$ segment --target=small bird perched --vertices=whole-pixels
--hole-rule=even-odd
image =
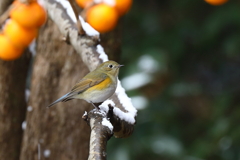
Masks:
[[[119,71],[119,68],[124,65],[119,65],[117,62],[113,61],[108,61],[99,65],[96,69],[89,73],[84,77],[77,83],[75,85],[70,92],[60,98],[48,106],[49,107],[53,106],[54,105],[59,102],[65,102],[72,99],[81,99],[85,100],[95,106],[93,103],[99,103],[104,101],[113,95],[117,87],[117,79]]]

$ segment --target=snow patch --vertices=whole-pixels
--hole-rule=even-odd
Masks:
[[[27,125],[26,121],[23,121],[22,125],[22,129],[25,130],[27,126]]]
[[[45,158],[48,158],[50,156],[51,152],[51,151],[47,149],[43,151],[45,152],[43,154]]]
[[[103,118],[102,123],[102,125],[107,126],[111,131],[112,132],[113,131],[113,127],[111,123],[109,122],[110,121],[105,118]]]
[[[87,35],[92,36],[99,36],[99,32],[97,31],[86,22],[85,22],[81,16],[79,16],[80,21],[82,25],[83,29],[86,33]]]
[[[108,113],[109,109],[108,105],[110,104],[111,106],[115,107],[115,104],[112,100],[108,99],[102,103],[99,107],[100,109],[106,113]]]
[[[67,13],[70,17],[72,20],[72,21],[76,23],[76,18],[72,8],[70,4],[67,0],[55,0],[58,2],[65,8]]]
[[[123,111],[116,107],[115,108],[115,103],[111,100],[109,99],[105,101],[99,106],[101,110],[102,110],[106,113],[107,113],[109,109],[108,104],[110,104],[114,107],[113,110],[114,114],[120,118],[120,119],[130,123],[130,124],[134,124],[135,122],[135,116],[137,115],[137,111],[134,107],[131,101],[131,100],[126,94],[124,89],[121,85],[120,81],[118,79],[118,86],[115,92],[118,97],[120,102],[124,108],[127,112],[123,112]]]
[[[97,51],[100,55],[99,56],[100,60],[101,58],[103,62],[105,62],[109,60],[108,57],[108,56],[104,51],[103,47],[99,44],[97,46]]]
[[[45,5],[45,4],[44,0],[37,0],[37,1],[42,7],[46,8]]]
[[[36,55],[36,39],[34,39],[29,46],[29,49],[33,57]]]
[[[83,115],[83,117],[87,116],[87,111],[85,111]]]
[[[135,122],[135,116],[137,115],[137,111],[135,107],[133,105],[130,98],[129,98],[125,92],[125,90],[122,86],[120,81],[118,79],[118,83],[117,88],[115,93],[116,93],[118,97],[120,102],[126,111],[128,111],[128,113],[126,113],[122,111],[118,108],[114,108],[114,113],[119,116],[119,118],[128,122],[132,124],[136,123]]]
[[[99,4],[97,3],[102,3],[102,2],[111,6],[115,6],[116,3],[115,0],[94,0],[94,3]]]
[[[28,112],[30,112],[34,109],[30,106],[28,106],[27,109]]]
[[[27,103],[30,95],[30,90],[29,89],[25,89],[25,99]]]
[[[67,13],[74,23],[78,22],[77,21],[76,17],[72,8],[70,4],[67,0],[55,0],[58,2],[66,9]],[[99,36],[99,32],[97,31],[93,28],[87,23],[85,22],[81,16],[79,16],[79,19],[84,31],[85,31],[87,35],[92,36]]]

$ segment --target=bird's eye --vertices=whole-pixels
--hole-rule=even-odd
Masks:
[[[113,68],[113,65],[109,64],[111,65],[108,65],[109,68]]]

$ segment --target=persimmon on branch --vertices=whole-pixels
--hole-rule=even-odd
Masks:
[[[132,134],[134,127],[135,119],[137,112],[133,106],[130,99],[126,94],[119,80],[117,89],[115,93],[109,99],[104,102],[99,106],[100,110],[94,110],[90,111],[88,115],[85,113],[84,117],[90,125],[91,129],[91,137],[90,144],[89,159],[105,159],[106,157],[105,153],[106,143],[113,133],[114,136],[120,138],[126,137]],[[103,62],[109,60],[103,49],[99,43],[99,33],[94,30],[87,24],[81,19],[81,22],[83,29],[86,33],[85,35],[78,34],[78,30],[76,26],[76,16],[69,16],[74,15],[69,3],[67,5],[64,1],[64,5],[60,3],[62,1],[57,2],[54,0],[45,0],[45,6],[49,16],[54,22],[58,27],[62,35],[67,38],[72,46],[81,57],[84,63],[86,64],[90,71],[94,70],[97,66]]]
[[[47,16],[46,12],[45,11],[42,6],[37,3],[36,1],[30,0],[25,1],[21,0],[15,0],[9,7],[1,16],[0,19],[0,25],[1,25],[5,24],[1,31],[0,38],[0,59],[7,61],[14,60],[20,57],[22,54],[24,50],[35,38],[37,36],[38,28],[45,23]],[[7,18],[11,18],[7,21],[6,20]]]

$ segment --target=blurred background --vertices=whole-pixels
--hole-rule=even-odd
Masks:
[[[226,4],[219,6],[214,6],[210,5],[203,0],[135,0],[129,13],[122,19],[124,32],[123,34],[121,63],[125,65],[121,70],[120,75],[123,85],[138,110],[137,122],[133,135],[126,139],[119,139],[113,138],[109,141],[108,148],[108,155],[109,159],[118,160],[195,160],[240,160],[240,67],[240,1],[236,0],[230,0]]]

